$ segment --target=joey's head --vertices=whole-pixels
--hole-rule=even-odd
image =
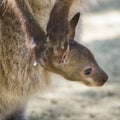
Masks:
[[[72,81],[77,81],[89,86],[101,86],[107,81],[108,77],[106,73],[100,68],[95,59],[92,53],[84,46],[80,44],[73,40],[71,39],[74,39],[75,32],[75,28],[78,22],[80,15],[78,12],[71,20],[70,23],[70,32],[69,36],[70,40],[69,44],[70,48],[70,51],[65,64],[60,64],[59,60],[60,61],[65,51],[66,47],[63,49],[59,48],[57,53],[54,53],[52,49],[49,50],[47,54],[48,58],[49,58],[45,63],[45,69],[52,72],[62,75],[65,78]]]
[[[70,53],[67,60],[65,64],[59,64],[59,61],[62,56],[63,53],[65,53],[61,50],[59,50],[57,54],[53,54],[52,50],[48,52],[49,59],[46,63],[46,69],[53,72],[61,75],[65,78],[72,81],[77,81],[89,86],[101,86],[107,81],[108,77],[104,71],[100,68],[95,59],[92,53],[85,47],[78,43],[74,41],[70,41]]]

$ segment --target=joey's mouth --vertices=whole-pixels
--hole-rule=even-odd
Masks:
[[[106,83],[107,79],[103,80],[96,81],[98,80],[95,81],[91,79],[92,80],[87,81],[89,80],[72,80],[70,81],[75,81],[79,83],[83,84],[90,87],[100,87],[104,85]]]
[[[77,82],[85,85],[91,87],[99,87],[103,86],[106,82],[108,78],[106,76],[106,79],[96,80],[91,79],[93,78],[86,79],[82,80],[84,79],[76,79],[71,76],[71,77],[66,78],[68,79],[70,81]],[[67,77],[63,77],[65,78]]]
[[[86,86],[95,87],[99,87],[103,86],[106,82],[107,80],[103,81],[93,82],[87,82],[89,81],[82,83],[85,84]]]

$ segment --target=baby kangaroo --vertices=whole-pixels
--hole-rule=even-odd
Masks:
[[[95,59],[92,53],[84,46],[80,44],[73,40],[75,35],[75,29],[79,19],[80,15],[80,13],[77,13],[71,20],[69,23],[70,27],[70,31],[69,36],[71,38],[69,43],[70,49],[69,47],[70,51],[68,57],[65,63],[61,65],[59,62],[61,62],[61,57],[63,56],[64,52],[67,47],[67,42],[66,45],[65,44],[64,49],[59,48],[57,54],[52,54],[53,50],[49,50],[47,54],[47,55],[49,59],[50,60],[46,61],[45,69],[49,70],[47,71],[52,71],[61,75],[67,79],[73,81],[77,81],[89,86],[101,86],[105,83],[108,78],[108,77],[104,71],[100,68]]]

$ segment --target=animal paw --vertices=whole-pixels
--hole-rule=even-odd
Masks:
[[[54,53],[56,53],[58,48],[60,48],[64,49],[64,46],[67,40],[68,43],[69,39],[68,35],[69,31],[69,25],[67,20],[54,20],[54,23],[53,21],[49,21],[47,28],[47,43],[48,47],[52,47],[54,51]]]

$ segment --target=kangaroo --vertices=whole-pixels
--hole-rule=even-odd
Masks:
[[[74,42],[75,30],[76,26],[80,17],[80,13],[75,14],[68,22],[69,31],[68,31],[67,35],[69,39],[69,42],[62,39],[64,42],[64,47],[57,46],[57,53],[54,52],[54,47],[55,46],[51,47],[45,45],[50,43],[47,42],[47,32],[49,32],[49,39],[51,39],[49,31],[47,27],[52,23],[48,22],[51,21],[52,13],[50,13],[56,5],[60,1],[52,1],[50,5],[48,4],[50,1],[45,0],[42,4],[42,0],[38,2],[38,0],[35,1],[31,0],[0,0],[0,12],[1,16],[0,21],[0,120],[29,120],[25,112],[26,107],[28,100],[38,92],[43,90],[47,85],[48,80],[45,79],[47,71],[53,72],[63,76],[67,79],[72,81],[76,81],[84,84],[88,86],[101,86],[107,81],[108,77],[104,71],[100,68],[95,59],[92,53],[85,47],[75,41]],[[44,62],[44,68],[41,67],[41,55],[46,56],[42,58]],[[45,18],[43,17],[48,13],[51,15],[51,17]],[[67,54],[67,58],[66,55],[66,51],[70,51]],[[48,5],[49,10],[47,10],[47,6]],[[69,50],[67,49],[69,45]],[[37,63],[35,64],[36,59]]]

